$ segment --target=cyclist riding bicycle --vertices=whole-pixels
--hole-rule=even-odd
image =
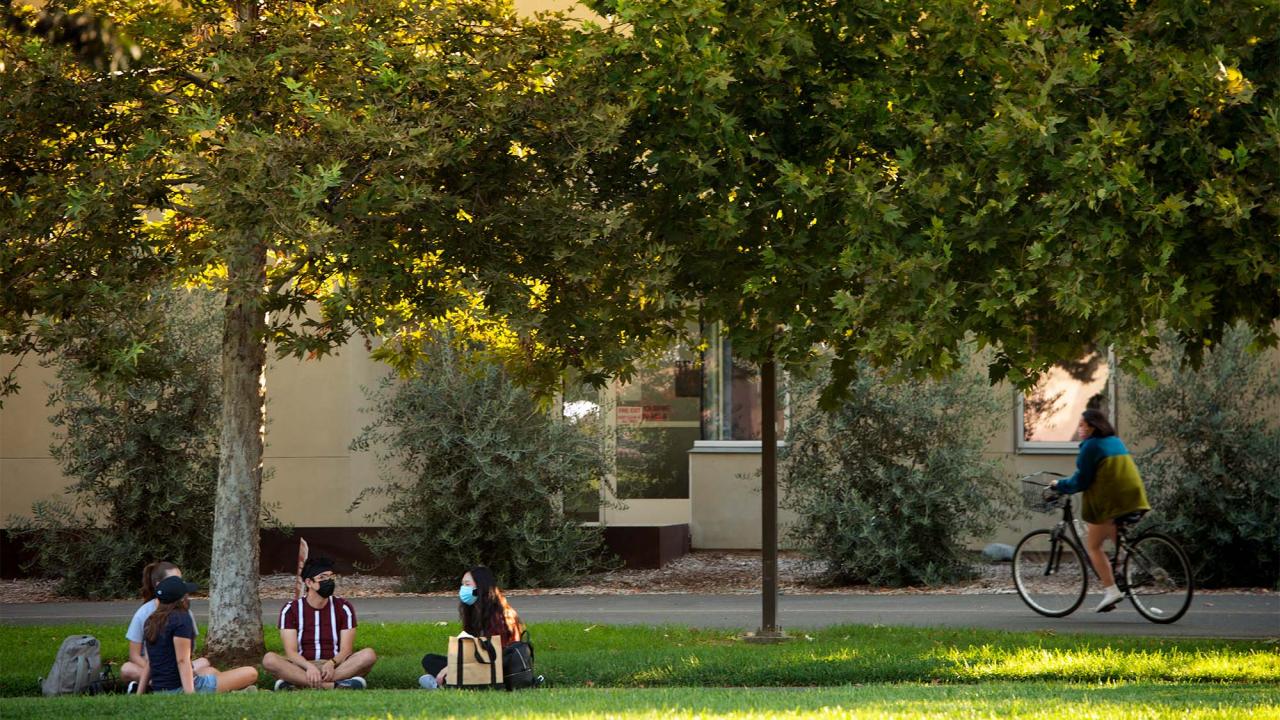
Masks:
[[[1108,612],[1125,596],[1117,587],[1110,563],[1102,548],[1105,539],[1116,543],[1116,518],[1150,509],[1143,483],[1135,463],[1104,413],[1095,408],[1083,411],[1079,427],[1081,439],[1077,460],[1077,472],[1069,478],[1054,481],[1049,487],[1063,494],[1083,493],[1081,517],[1087,524],[1087,554],[1104,587],[1104,595],[1094,612]]]

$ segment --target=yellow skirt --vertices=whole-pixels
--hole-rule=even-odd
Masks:
[[[1084,491],[1081,512],[1082,519],[1089,523],[1100,524],[1129,513],[1141,510],[1150,510],[1144,486],[1135,463],[1129,454],[1106,457],[1099,464],[1094,482]]]

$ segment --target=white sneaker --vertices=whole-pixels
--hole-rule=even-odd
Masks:
[[[138,683],[135,681],[130,681],[127,686],[126,694],[135,694],[137,689]]]
[[[1124,594],[1114,585],[1104,589],[1104,595],[1101,601],[1095,609],[1095,612],[1102,613],[1113,610],[1120,600],[1124,599]]]
[[[438,683],[436,677],[431,674],[422,674],[419,679],[420,688],[431,690],[438,688]]]

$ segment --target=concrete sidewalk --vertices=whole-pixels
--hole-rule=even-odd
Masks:
[[[980,628],[1025,631],[1050,630],[1062,633],[1093,633],[1175,637],[1280,638],[1280,593],[1256,594],[1218,594],[1197,596],[1186,616],[1170,626],[1146,622],[1125,600],[1116,611],[1106,614],[1091,613],[1093,596],[1073,615],[1060,619],[1043,618],[1029,610],[1016,595],[782,595],[779,600],[779,624],[792,631],[846,624]],[[761,623],[760,595],[695,595],[651,594],[596,596],[572,595],[514,596],[511,601],[526,622],[575,621],[606,624],[670,624],[694,627],[754,629]],[[137,601],[21,604],[0,605],[0,625],[117,623],[124,629],[137,606]],[[457,621],[457,600],[441,597],[355,598],[360,622]],[[264,625],[273,627],[282,602],[268,599],[263,606]],[[195,600],[192,607],[201,623],[207,623],[207,600]]]

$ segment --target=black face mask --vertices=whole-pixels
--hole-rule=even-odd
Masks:
[[[336,587],[336,581],[332,579],[328,579],[319,583],[319,586],[316,591],[322,598],[329,598],[334,594]]]

